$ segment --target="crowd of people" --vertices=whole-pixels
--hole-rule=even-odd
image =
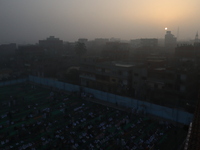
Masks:
[[[149,150],[153,147],[162,143],[166,136],[166,133],[176,128],[164,120],[159,122],[132,112],[128,113],[117,109],[90,102],[85,100],[79,96],[73,93],[56,92],[52,90],[30,85],[17,85],[13,91],[7,92],[7,94],[1,102],[1,106],[0,137],[0,148],[5,150],[14,149],[24,150],[25,149],[35,150],[42,149],[57,149],[64,150],[62,149],[101,150],[107,149],[140,150]]]

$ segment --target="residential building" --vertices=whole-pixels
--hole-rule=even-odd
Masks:
[[[11,55],[15,54],[15,53],[17,46],[15,43],[10,43],[12,44],[4,44],[0,45],[0,55],[4,57],[5,56]]]
[[[177,38],[170,32],[172,31],[166,31],[165,38],[165,45],[166,51],[170,53],[174,53],[174,50],[177,44]]]
[[[80,38],[79,37],[78,42],[86,44],[88,41],[88,39],[86,38]]]
[[[125,60],[129,58],[129,50],[130,48],[128,43],[114,42],[107,42],[104,49],[102,51],[102,57],[109,58],[111,59],[109,60]]]
[[[147,93],[147,96],[151,102],[170,107],[179,107],[184,109],[188,109],[188,105],[194,105],[197,97],[197,78],[198,72],[194,67],[178,66],[176,67],[172,67],[154,68],[148,69],[147,86],[149,93]]]
[[[143,38],[145,39],[140,39],[141,43],[141,47],[152,47],[157,48],[158,46],[158,39],[154,38]]]
[[[63,49],[63,41],[58,38],[53,37],[55,36],[51,36],[46,39],[44,40],[39,40],[39,46],[40,46],[44,49],[46,54],[50,54],[53,55],[62,53]]]
[[[127,63],[123,62],[125,63],[114,61],[113,62],[107,61],[102,61],[102,59],[94,58],[87,58],[80,64],[82,64],[80,70],[80,81],[82,86],[96,89],[107,92],[128,96],[135,96],[135,90],[141,88],[144,83],[146,79],[146,74],[141,64]]]

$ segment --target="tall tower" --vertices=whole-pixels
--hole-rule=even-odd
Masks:
[[[195,36],[194,42],[194,46],[200,46],[200,41],[198,37],[198,30]]]
[[[198,30],[195,36],[195,43],[198,43],[199,42],[198,35]]]
[[[177,38],[175,37],[174,36],[171,32],[172,31],[166,31],[165,38],[165,48],[171,51],[172,50],[174,50],[176,46],[177,42]]]

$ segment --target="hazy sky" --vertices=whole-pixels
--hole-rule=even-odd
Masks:
[[[200,30],[200,8],[199,10],[200,0],[0,0],[0,44],[13,42],[20,43],[37,43],[39,39],[46,39],[47,36],[53,35],[65,41],[75,41],[79,38],[87,38],[91,40],[95,38],[109,38],[114,37],[124,39],[126,40],[140,38],[164,38],[165,31],[164,28],[168,27],[176,37],[179,26],[179,39],[193,39],[197,31]]]

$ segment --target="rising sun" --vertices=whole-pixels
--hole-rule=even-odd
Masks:
[[[166,30],[169,28],[165,27],[165,31]]]

